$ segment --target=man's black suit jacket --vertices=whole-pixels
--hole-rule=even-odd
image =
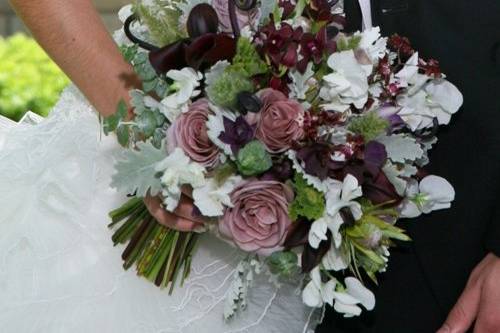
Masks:
[[[380,287],[376,288],[377,304],[376,310],[357,319],[343,319],[330,310],[318,332],[433,333],[441,325],[463,289],[471,271],[488,252],[493,252],[500,256],[500,0],[372,0],[373,24],[381,26],[384,36],[395,33],[409,37],[411,42],[424,58],[432,57],[440,61],[443,72],[464,94],[464,106],[454,117],[450,126],[440,129],[439,141],[432,152],[427,170],[434,174],[443,176],[452,183],[456,191],[456,199],[451,210],[439,211],[402,224],[410,233],[414,243],[393,252],[388,272],[381,279]],[[361,20],[358,2],[354,0],[344,0],[348,22],[348,31],[359,30]]]

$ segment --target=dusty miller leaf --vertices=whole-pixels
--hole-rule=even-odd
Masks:
[[[404,135],[393,135],[391,136],[384,136],[377,138],[376,142],[377,141],[385,145],[388,156],[393,162],[400,163],[404,163],[407,161],[415,161],[423,156],[424,152],[419,143],[417,143],[415,139]]]
[[[112,177],[111,186],[116,189],[128,193],[135,193],[140,197],[145,197],[149,189],[151,195],[155,195],[159,193],[161,189],[161,185],[160,180],[157,176],[155,169],[156,164],[165,158],[164,150],[155,148],[150,142],[139,142],[137,145],[137,150],[128,149],[123,152],[121,157],[115,164],[116,173]]]

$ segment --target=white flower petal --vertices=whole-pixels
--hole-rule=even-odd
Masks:
[[[431,175],[424,178],[420,183],[419,187],[421,193],[427,194],[428,201],[433,201],[439,203],[449,203],[455,200],[455,191],[453,187],[447,180],[443,178],[438,176]]]
[[[375,298],[374,294],[361,283],[358,279],[351,277],[347,277],[344,282],[345,282],[348,293],[357,299],[358,299],[361,304],[369,311],[374,309],[375,305]]]
[[[325,218],[322,218],[312,223],[308,236],[309,245],[315,249],[317,249],[318,248],[320,243],[323,241],[327,240],[327,235],[326,235],[328,228]]]
[[[456,86],[444,79],[436,79],[431,81],[425,86],[425,90],[429,96],[432,101],[440,105],[444,111],[450,114],[454,114],[459,110],[463,103],[463,96]]]
[[[400,217],[405,218],[415,218],[421,215],[422,213],[418,207],[413,201],[409,200],[405,200],[401,203],[400,208]]]
[[[322,263],[326,270],[340,271],[348,268],[348,260],[342,255],[341,251],[333,246],[332,245],[330,249],[322,259]]]
[[[344,317],[348,318],[360,315],[362,311],[361,308],[355,305],[347,305],[336,301],[334,305],[334,310],[339,313],[344,314]]]
[[[331,306],[335,305],[334,304],[335,296],[335,292],[337,285],[337,281],[336,279],[332,279],[322,286],[321,290],[321,294],[323,302],[328,304]]]

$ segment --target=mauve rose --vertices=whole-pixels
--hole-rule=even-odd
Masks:
[[[219,24],[221,32],[229,33],[233,33],[228,8],[228,0],[212,0],[212,6],[217,13],[219,20]],[[236,7],[236,14],[238,23],[240,29],[250,24],[254,24],[257,20],[259,15],[259,11],[257,8],[247,12],[241,10]]]
[[[249,115],[247,121],[252,124],[257,123],[256,137],[264,143],[270,153],[280,153],[290,148],[294,142],[303,138],[304,134],[303,126],[304,118],[304,108],[296,101],[288,98],[282,93],[273,89],[267,88],[258,93],[259,98],[262,100],[263,106],[260,112],[256,114]]]
[[[207,134],[207,128],[206,123],[208,119],[209,111],[208,99],[201,99],[191,104],[187,112],[180,115],[169,128],[167,131],[167,149],[170,154],[176,147],[180,148],[193,160],[208,168],[214,168],[219,161],[220,153],[219,148],[210,140]]]
[[[267,181],[249,180],[238,185],[231,194],[231,201],[234,206],[227,208],[223,217],[219,223],[219,229],[222,235],[232,241],[240,248],[245,251],[255,252],[261,255],[268,255],[281,249],[286,237],[288,230],[292,223],[288,214],[288,207],[294,197],[293,190],[283,183],[272,181]]]

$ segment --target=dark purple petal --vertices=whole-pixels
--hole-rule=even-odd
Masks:
[[[288,232],[287,237],[285,241],[284,246],[286,249],[290,249],[307,244],[308,242],[308,236],[311,226],[311,222],[304,219],[300,219],[292,224]]]
[[[180,40],[157,50],[154,50],[149,53],[149,60],[156,72],[160,74],[168,72],[169,70],[182,68],[187,66],[185,58],[185,51],[187,40]]]
[[[330,145],[322,143],[316,143],[312,145],[302,148],[297,151],[297,155],[298,160],[302,162],[305,172],[309,174],[317,177],[323,180],[327,178],[329,174],[333,162],[331,159],[332,153],[332,149]]]
[[[379,172],[376,177],[365,177],[364,183],[362,184],[362,188],[364,196],[370,200],[374,204],[379,204],[390,203],[394,206],[398,204],[402,199],[398,194],[393,184],[389,181],[384,172]]]
[[[231,60],[234,56],[236,52],[236,40],[233,38],[224,34],[205,34],[193,40],[190,45],[186,47],[186,62],[191,67],[197,69],[203,66],[203,65],[210,66],[221,60]]]
[[[292,163],[288,158],[280,163],[275,163],[271,169],[263,175],[262,174],[261,180],[273,180],[283,182],[285,182],[293,177],[294,169],[293,171]]]
[[[219,20],[216,11],[210,4],[202,3],[197,5],[193,8],[189,14],[186,26],[190,38],[196,38],[208,33],[217,33],[218,28],[219,24]]]
[[[308,273],[321,263],[322,258],[324,257],[331,247],[331,240],[332,236],[330,231],[328,229],[327,234],[327,240],[320,243],[318,249],[314,249],[307,243],[304,247],[304,251],[303,251],[301,260],[303,273]]]
[[[237,154],[240,149],[255,138],[255,134],[256,126],[251,126],[243,117],[239,116],[234,122],[229,119],[224,117],[223,121],[225,130],[219,135],[219,139],[223,142],[231,146],[231,148],[234,154]]]
[[[387,159],[387,153],[384,145],[380,143],[375,141],[370,141],[366,146],[364,152],[364,162],[366,169],[371,175],[376,176],[380,171]]]

